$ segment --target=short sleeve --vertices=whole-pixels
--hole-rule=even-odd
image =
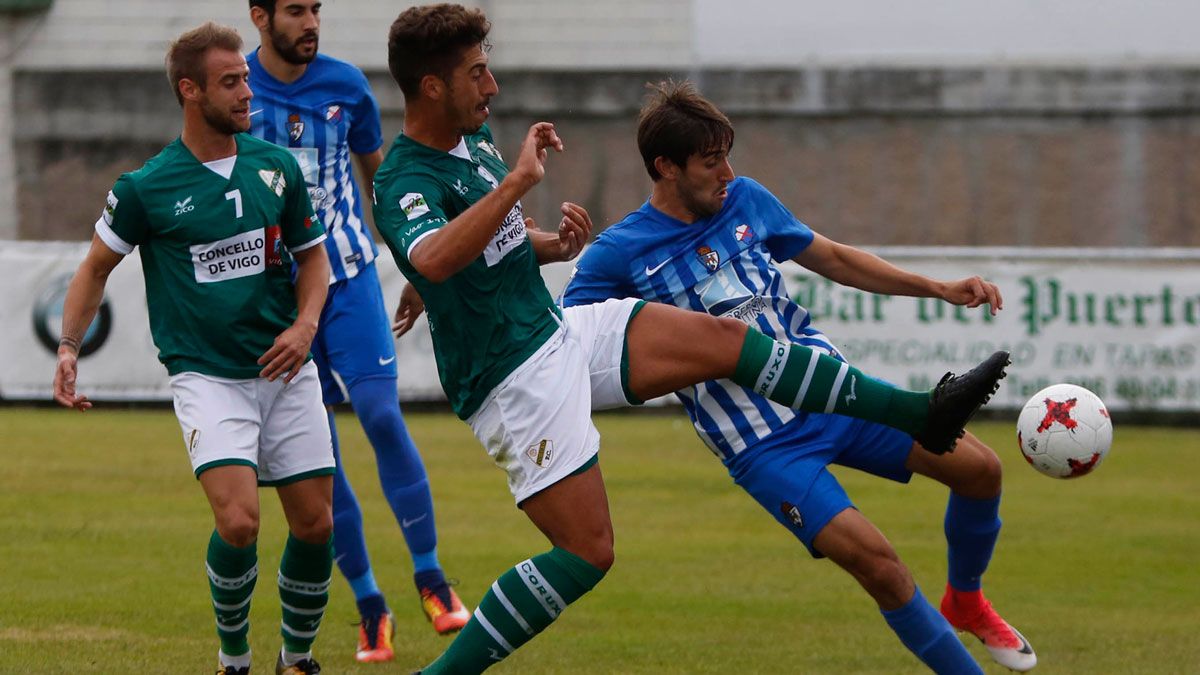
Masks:
[[[448,223],[445,204],[446,194],[441,184],[434,179],[418,176],[405,176],[394,183],[386,193],[377,194],[373,211],[377,228],[381,234],[407,263],[416,244]]]
[[[760,184],[750,179],[745,179],[760,219],[768,227],[768,235],[765,243],[773,259],[778,262],[792,259],[808,247],[813,242],[814,234],[809,227],[794,216],[773,194]]]
[[[601,238],[588,247],[578,261],[566,288],[563,292],[560,304],[565,307],[598,303],[613,298],[639,297],[628,275],[627,257],[612,243]]]
[[[314,214],[306,183],[298,163],[292,155],[286,154],[285,159],[284,180],[284,204],[281,217],[282,240],[288,250],[294,252],[304,250],[325,240],[325,229],[318,217]]]
[[[359,97],[351,111],[351,124],[348,136],[348,143],[351,151],[356,154],[368,154],[377,150],[383,145],[379,108],[365,77],[359,70],[357,74],[361,82]]]
[[[122,255],[128,255],[136,246],[145,242],[149,234],[148,219],[132,178],[126,173],[120,177],[106,197],[106,202],[100,217],[95,224],[95,229],[98,235],[111,250]]]

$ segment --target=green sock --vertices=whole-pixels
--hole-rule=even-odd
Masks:
[[[281,632],[285,650],[289,652],[304,653],[311,651],[311,646],[316,637],[328,599],[333,557],[332,538],[324,544],[312,544],[301,541],[289,533],[280,564],[278,583],[282,609]]]
[[[556,547],[547,552],[526,560],[507,571],[496,580],[480,602],[472,618],[445,652],[434,662],[421,671],[423,675],[465,675],[481,672],[504,658],[550,625],[566,607],[592,589],[606,573],[571,553]]]
[[[209,542],[206,559],[207,572],[222,652],[230,656],[238,656],[246,653],[250,650],[247,639],[251,598],[257,577],[257,563],[256,542],[244,548],[235,547],[225,542],[214,529]]]
[[[856,368],[808,347],[777,341],[752,328],[747,333],[735,372],[731,380],[777,403],[806,412],[839,414],[884,424],[914,434],[923,429],[928,412],[931,393],[907,391],[872,378]]]

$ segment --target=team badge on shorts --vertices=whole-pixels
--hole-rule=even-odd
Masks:
[[[531,446],[526,450],[527,457],[540,468],[548,468],[555,457],[552,441],[548,439],[543,439],[538,443]]]
[[[188,436],[187,445],[187,450],[190,457],[194,457],[196,448],[200,433],[198,429],[192,429]]]
[[[796,527],[803,528],[803,520],[799,509],[794,505],[789,502],[785,501],[781,503],[781,511],[785,517],[789,519]]]
[[[711,271],[716,271],[720,264],[719,253],[707,246],[701,246],[695,250],[697,255],[707,268]]]

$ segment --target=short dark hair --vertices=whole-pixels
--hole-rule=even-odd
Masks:
[[[690,156],[718,151],[727,151],[733,147],[734,132],[731,122],[715,105],[703,97],[691,82],[669,80],[656,84],[646,84],[651,91],[639,115],[637,135],[638,146],[646,168],[652,180],[657,182],[662,176],[653,164],[658,157],[664,157],[680,167],[685,166]]]
[[[445,3],[412,7],[401,13],[391,26],[388,38],[388,63],[390,72],[406,98],[416,97],[421,79],[427,75],[434,75],[445,81],[449,81],[451,74],[461,61],[463,50],[475,45],[489,46],[485,41],[492,26],[481,9],[467,9],[461,5]]]
[[[276,4],[276,0],[249,0],[249,8],[260,7],[264,9],[269,16],[273,17],[275,12]]]
[[[170,84],[179,104],[183,106],[184,100],[179,88],[180,82],[184,79],[189,79],[198,84],[201,90],[206,89],[207,79],[205,56],[209,49],[222,49],[241,53],[243,41],[236,29],[210,21],[184,33],[171,43],[165,58],[165,63]]]

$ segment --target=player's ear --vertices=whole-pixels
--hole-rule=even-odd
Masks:
[[[261,32],[265,32],[269,30],[270,22],[270,17],[265,8],[259,6],[255,6],[250,8],[250,17],[257,29]]]
[[[654,161],[655,168],[663,179],[674,180],[679,176],[681,168],[671,160],[664,156],[657,156]]]
[[[189,78],[182,78],[179,82],[178,86],[180,95],[185,101],[195,101],[200,98],[202,91],[202,87],[196,82]]]
[[[427,74],[422,77],[419,83],[419,90],[423,96],[432,100],[441,100],[444,96],[448,88],[445,82],[439,76],[432,74]]]

